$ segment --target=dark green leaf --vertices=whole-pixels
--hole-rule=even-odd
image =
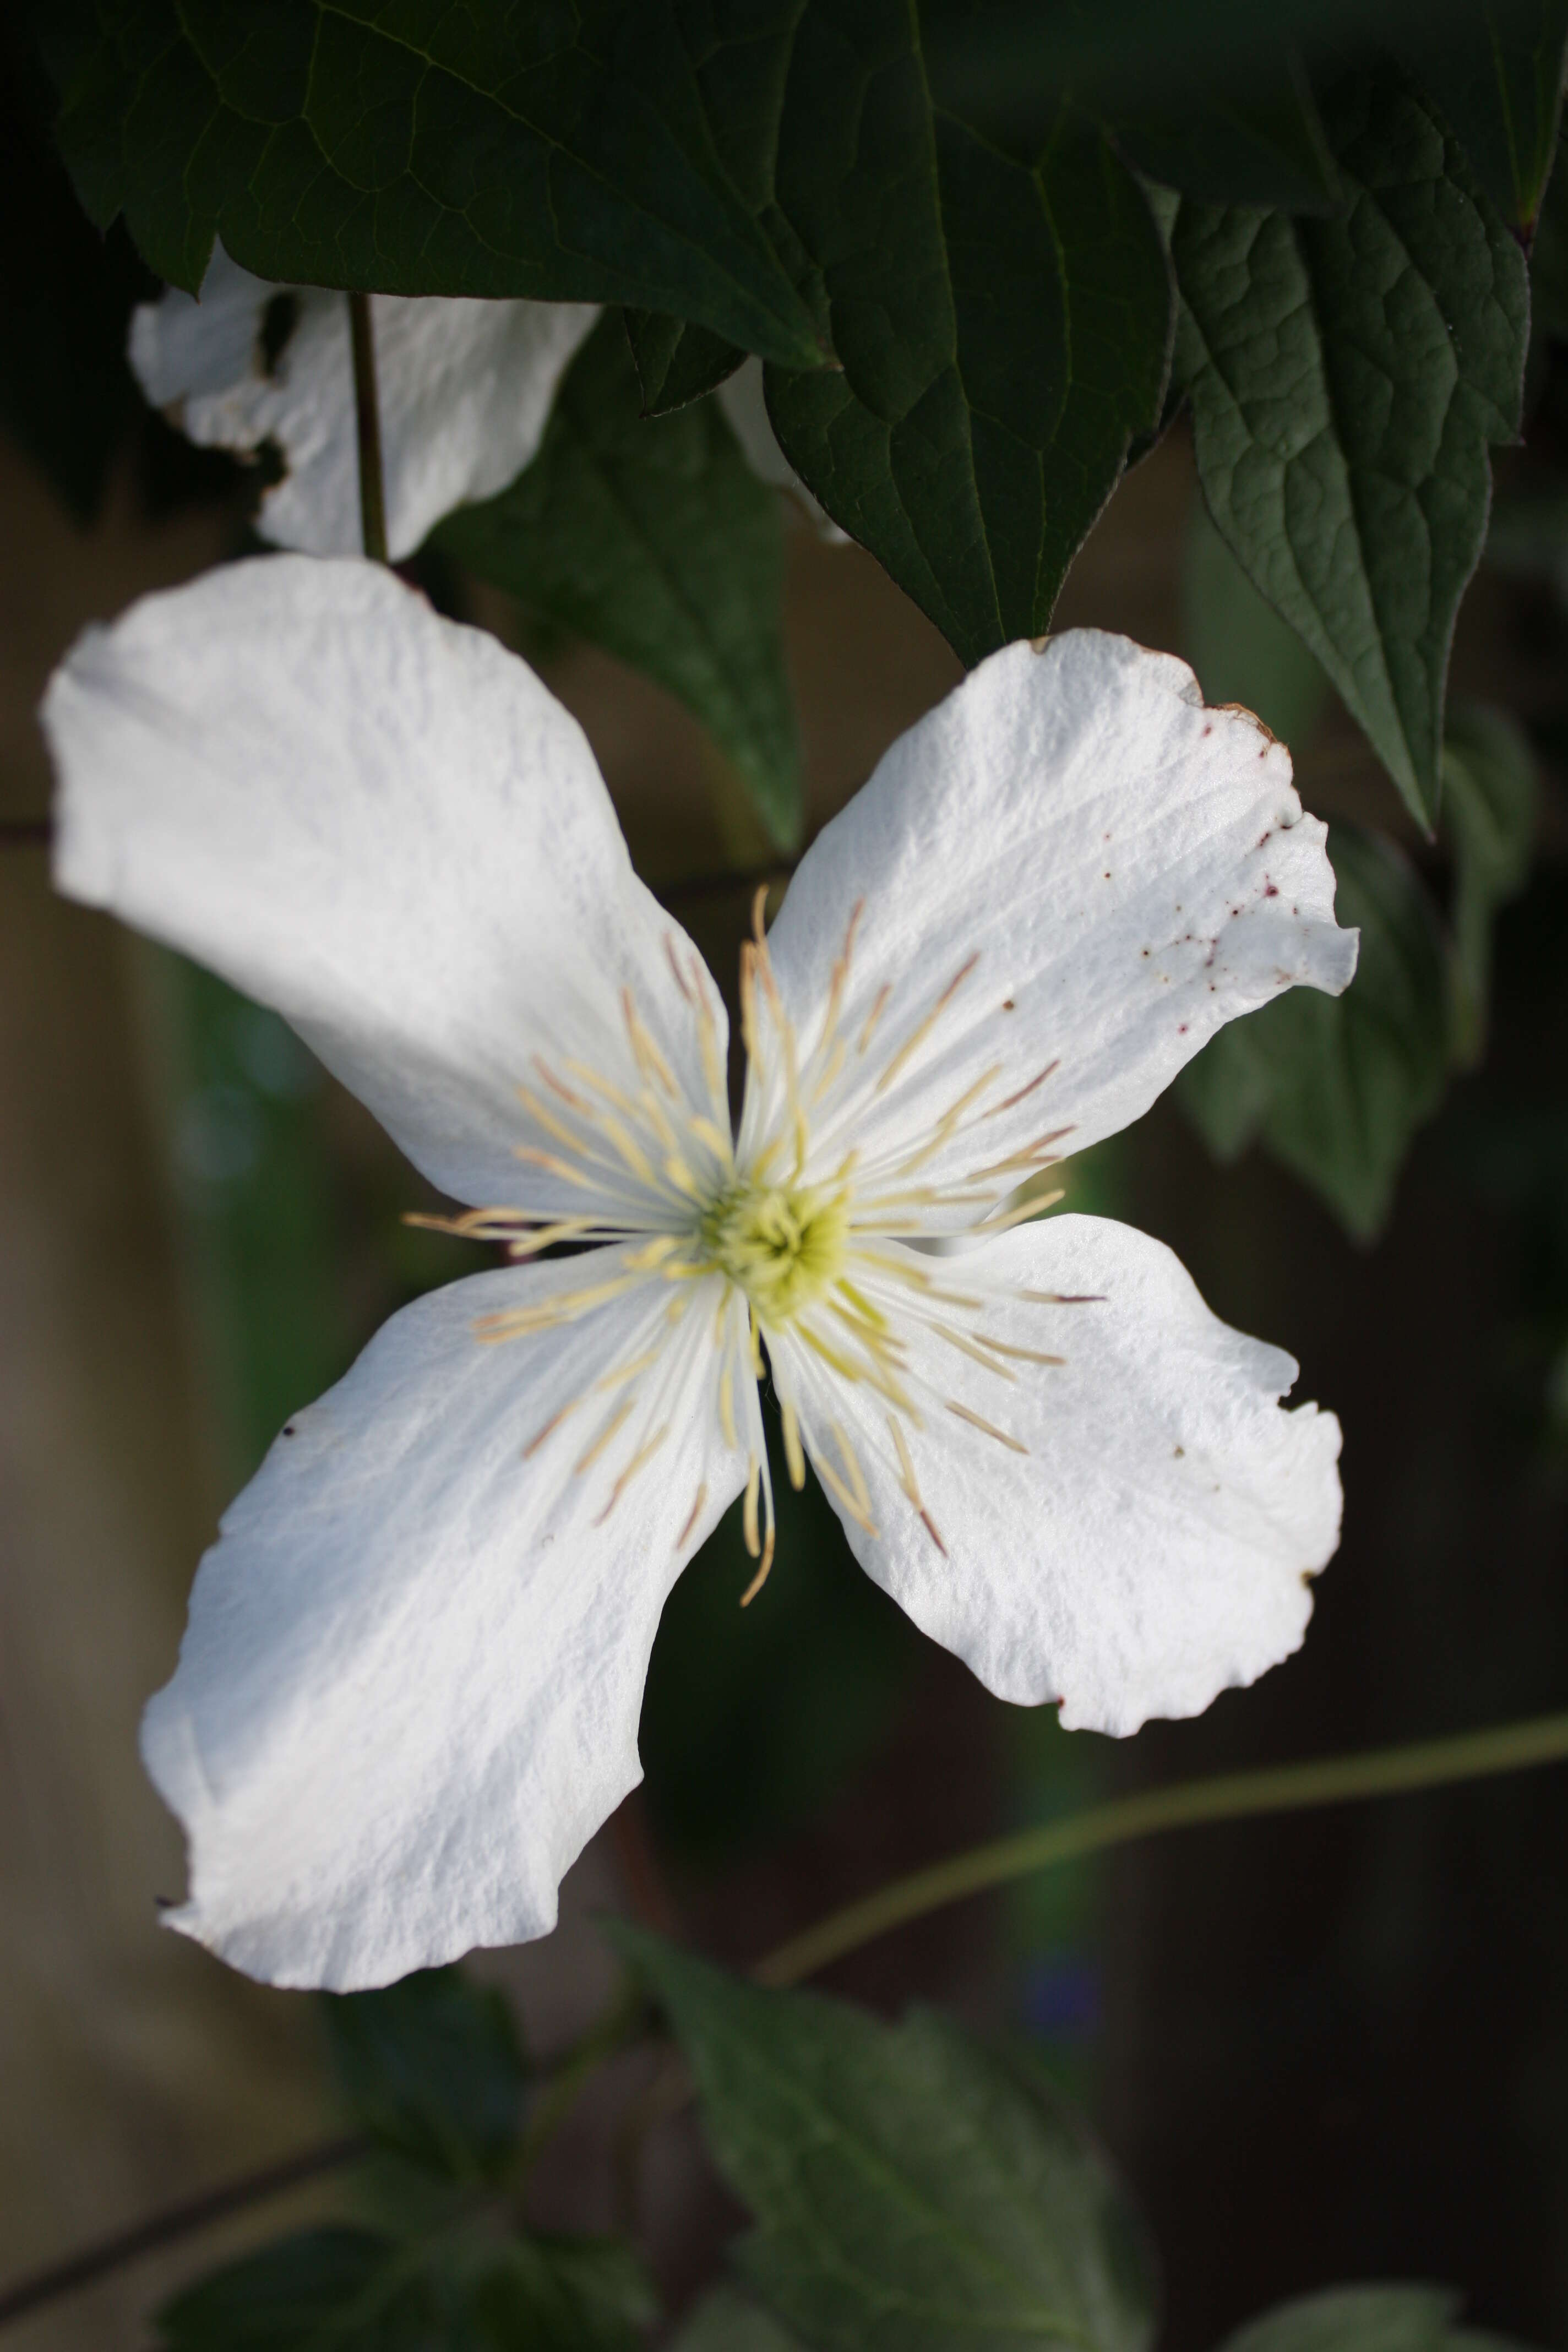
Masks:
[[[803,19],[778,134],[777,200],[822,283],[838,369],[807,375],[768,370],[768,408],[786,455],[832,518],[875,554],[970,664],[1005,642],[1045,629],[1063,574],[1121,473],[1131,436],[1155,424],[1164,387],[1170,295],[1165,257],[1142,191],[1102,138],[1065,118],[1034,173],[931,108],[911,13],[900,0],[857,0]]]
[[[1067,2115],[933,2012],[914,2012],[892,2028],[846,2004],[806,1994],[758,1991],[644,1932],[617,1925],[617,1939],[659,1997],[697,2079],[711,2152],[760,2226],[738,2249],[742,2271],[775,2315],[820,2352],[1014,2352],[1026,2345],[1074,2346],[1076,2352],[1142,2352],[1152,2332],[1147,2284],[1128,2255],[1132,2242],[1111,2175]]]
[[[721,2287],[710,2293],[689,2315],[674,2338],[672,2352],[804,2352],[798,2338],[788,2333],[772,2315],[729,2287]]]
[[[1492,203],[1510,224],[1528,234],[1536,219],[1553,158],[1568,44],[1568,0],[1490,0],[1458,22],[1441,25],[1436,37],[1403,43],[1403,55],[1444,111]]]
[[[1484,2343],[1504,2352],[1503,2339],[1489,2339],[1450,2326],[1459,2300],[1448,2290],[1429,2286],[1399,2284],[1335,2288],[1288,2303],[1247,2324],[1226,2340],[1220,2352],[1478,2352]]]
[[[510,2007],[500,1990],[472,1984],[454,1967],[416,1973],[380,1991],[322,1996],[321,2008],[342,2093],[353,2119],[374,2139],[421,2166],[460,2182],[493,2179],[505,2170],[517,2141],[526,2071]]]
[[[712,390],[734,372],[746,356],[740,348],[706,330],[668,315],[630,308],[623,313],[642,393],[643,415],[652,416],[678,408]]]
[[[1258,592],[1215,530],[1201,500],[1194,500],[1183,571],[1183,603],[1187,652],[1209,704],[1239,703],[1252,710],[1279,739],[1298,752],[1309,738],[1329,695],[1328,680],[1305,644]]]
[[[737,192],[721,111],[735,97],[734,58],[765,79],[778,43],[714,43],[686,26],[679,0],[582,0],[544,9],[431,10],[416,0],[279,0],[260,13],[247,0],[58,0],[41,17],[63,102],[58,134],[85,204],[101,226],[122,209],[141,251],[162,276],[195,291],[216,236],[241,264],[277,282],[361,286],[389,291],[621,301],[679,314],[791,365],[812,366],[825,356],[815,322],[766,233]]]
[[[1232,1159],[1255,1137],[1320,1196],[1355,1237],[1371,1241],[1386,1220],[1399,1171],[1414,1131],[1442,1098],[1449,1056],[1448,989],[1443,940],[1428,894],[1401,853],[1382,839],[1343,827],[1331,834],[1330,851],[1337,879],[1336,918],[1362,930],[1359,966],[1349,989],[1338,1000],[1309,988],[1294,988],[1260,1011],[1231,1024],[1213,1039],[1178,1080],[1181,1100],[1217,1158]]]
[[[641,2341],[641,2329],[658,2315],[658,2305],[644,2272],[627,2250],[615,2242],[542,2237],[516,2239],[501,2255],[489,2257],[468,2284],[464,2304],[476,2345],[490,2352],[626,2352]]]
[[[1475,703],[1450,708],[1444,748],[1444,829],[1453,851],[1457,870],[1452,915],[1456,973],[1456,1055],[1466,1066],[1479,1061],[1483,1047],[1490,973],[1492,924],[1497,909],[1522,888],[1528,874],[1536,817],[1537,777],[1535,759],[1522,728],[1505,712]]]
[[[426,2285],[391,2240],[363,2230],[329,2227],[301,2232],[239,2260],[177,2294],[157,2313],[156,2324],[164,2352],[443,2352],[449,2339],[438,2324]]]
[[[1342,85],[1325,107],[1325,121],[1351,196],[1346,216],[1318,221],[1251,209],[1183,203],[1171,241],[1184,302],[1176,369],[1190,391],[1200,476],[1215,524],[1257,585],[1303,637],[1366,732],[1421,823],[1430,824],[1438,805],[1443,690],[1455,614],[1485,539],[1489,485],[1488,446],[1517,430],[1528,318],[1528,289],[1521,251],[1476,185],[1463,155],[1423,100],[1390,71]]]
[[[702,719],[738,767],[773,838],[785,849],[798,842],[802,819],[798,742],[782,647],[783,520],[777,498],[751,472],[717,404],[705,401],[662,418],[644,419],[635,369],[619,317],[603,318],[563,380],[540,455],[499,498],[458,510],[434,534],[437,547],[519,597],[531,611],[597,644],[668,687]]]

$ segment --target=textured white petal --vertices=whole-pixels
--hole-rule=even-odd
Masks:
[[[928,1187],[1003,1161],[1058,1129],[1064,1152],[1083,1148],[1137,1118],[1220,1024],[1301,982],[1337,993],[1353,971],[1357,935],[1336,928],[1323,824],[1301,813],[1287,752],[1245,711],[1205,709],[1187,667],[1113,635],[1086,630],[996,653],[890,749],[866,786],[817,838],[796,873],[769,940],[781,991],[806,1053],[816,1035],[850,919],[862,905],[838,1031],[852,1048],[874,1021],[871,1045],[852,1051],[825,1118],[813,1119],[814,1166],[829,1167],[852,1139],[864,1171],[918,1144],[987,1068],[999,1075],[921,1174]],[[976,1213],[931,1209],[913,1220],[926,1231],[954,1230]],[[951,986],[953,994],[906,1060],[898,1059]],[[1013,1189],[1022,1168],[988,1179],[995,1198]],[[1006,1109],[995,1108],[1049,1068],[1052,1074]]]
[[[279,556],[250,561],[140,603],[110,629],[89,628],[53,679],[43,712],[60,781],[57,877],[61,888],[176,945],[285,1014],[437,1184],[465,1200],[584,1208],[584,1195],[517,1162],[515,1146],[552,1140],[526,1120],[517,1085],[539,1086],[533,1055],[579,1056],[633,1093],[642,1085],[626,1040],[625,990],[691,1100],[706,1100],[692,992],[702,986],[722,1039],[723,1013],[693,949],[637,877],[585,738],[531,670],[488,635],[447,622],[380,566]],[[687,978],[678,983],[670,949],[679,949]]]
[[[356,554],[362,546],[353,386],[346,295],[330,289],[279,289],[242,270],[218,247],[197,299],[175,289],[134,312],[130,341],[130,361],[150,401],[179,407],[184,429],[197,443],[248,452],[272,441],[286,462],[286,477],[264,494],[258,527],[279,545],[318,554]],[[395,561],[413,551],[440,518],[462,502],[491,495],[515,478],[538,449],[560,378],[599,313],[593,305],[372,296],[389,547]],[[269,369],[261,335],[268,305],[281,296],[292,305],[293,329]]]
[[[714,1286],[671,1328],[668,1286],[645,1282],[565,1328],[488,1346],[474,1337],[474,1318],[614,1276],[622,1252],[467,1278],[405,1308],[384,1328],[343,1381],[293,1420],[228,1515],[198,1574],[177,1675],[147,1710],[142,1750],[154,1780],[189,1834],[191,1893],[170,1923],[253,1975],[279,1984],[350,1989],[388,1981],[480,1944],[510,1943],[549,1932],[562,1874],[640,1774],[635,1741],[647,1658],[667,1591],[744,1479],[744,1459],[724,1446],[715,1405]],[[637,1406],[587,1470],[574,1471],[626,1392],[593,1387],[663,1336],[667,1361],[635,1382]],[[634,1453],[664,1424],[669,1433],[597,1524]],[[531,1455],[529,1443],[575,1396],[584,1402]]]
[[[787,1335],[770,1341],[781,1391],[795,1399],[808,1450],[848,1484],[833,1423],[847,1431],[865,1475],[875,1537],[841,1511],[856,1556],[924,1631],[960,1655],[997,1696],[1023,1704],[1061,1699],[1063,1724],[1125,1736],[1149,1717],[1195,1715],[1226,1687],[1246,1685],[1299,1647],[1312,1607],[1308,1580],[1337,1546],[1341,1506],[1338,1422],[1311,1406],[1279,1409],[1298,1369],[1286,1354],[1220,1324],[1169,1249],[1111,1221],[1065,1215],[1022,1227],[958,1257],[919,1260],[952,1289],[984,1288],[991,1299],[984,1315],[943,1318],[1015,1347],[1063,1356],[1061,1366],[1003,1358],[1010,1380],[900,1315],[921,1426],[906,1436],[918,1492],[946,1551],[940,1549],[905,1491],[885,1409],[871,1388],[844,1381]],[[1020,1297],[1021,1290],[1100,1296],[1089,1303],[1045,1305]],[[951,1410],[955,1403],[990,1423],[1011,1445]],[[897,1312],[897,1287],[872,1296]]]
[[[793,467],[777,439],[765,404],[763,362],[752,355],[718,387],[717,398],[752,471],[768,486],[787,490],[798,500],[824,540],[835,543],[847,543],[847,536],[826,512]]]

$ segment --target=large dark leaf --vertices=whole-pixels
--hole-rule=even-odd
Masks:
[[[103,226],[122,209],[142,255],[167,279],[195,291],[217,234],[236,261],[277,282],[362,286],[387,291],[617,300],[677,313],[793,365],[810,366],[825,357],[812,317],[764,230],[737,194],[709,108],[727,91],[700,82],[679,0],[582,0],[551,7],[433,11],[416,0],[275,0],[262,12],[244,0],[58,0],[39,16],[63,101],[58,134],[89,212]],[[703,70],[720,71],[702,41]]]
[[[1344,217],[1296,220],[1278,212],[1182,204],[1171,241],[1184,302],[1176,369],[1190,391],[1200,475],[1215,522],[1255,583],[1301,635],[1362,725],[1420,821],[1430,825],[1438,807],[1443,689],[1456,613],[1485,538],[1489,491],[1489,446],[1517,430],[1528,319],[1524,259],[1440,121],[1412,86],[1385,72],[1341,85],[1324,115],[1350,198]]]
[[[416,1972],[384,1990],[322,1997],[321,2009],[342,2093],[353,2118],[372,2138],[420,2166],[458,2181],[483,2182],[502,2173],[516,2146],[526,2072],[510,2008],[500,1990],[470,1984],[455,1967]]]
[[[711,2152],[760,2226],[738,2249],[740,2268],[773,2314],[818,2352],[1012,2352],[1027,2346],[1074,2347],[1074,2352],[1144,2352],[1152,2321],[1135,2238],[1113,2179],[1066,2111],[932,2012],[914,2012],[895,2028],[820,1996],[758,1991],[650,1936],[621,1927],[617,1937],[663,2003],[697,2079]]]
[[[1033,172],[931,108],[911,12],[902,0],[847,0],[807,12],[798,32],[778,133],[776,199],[822,288],[837,369],[800,375],[769,368],[768,407],[786,455],[833,519],[875,554],[970,664],[1005,642],[1045,629],[1066,569],[1121,472],[1131,439],[1156,423],[1166,374],[1170,298],[1166,261],[1146,199],[1105,140],[1066,117]]]
[[[602,319],[564,379],[538,457],[496,499],[458,510],[435,533],[435,544],[544,616],[604,647],[668,687],[706,724],[737,766],[774,839],[785,849],[798,842],[802,815],[798,743],[782,646],[783,520],[778,498],[751,472],[718,405],[706,400],[663,417],[647,418],[622,319],[614,313]]]
[[[1321,1196],[1354,1237],[1370,1241],[1384,1225],[1412,1134],[1441,1100],[1450,1058],[1449,991],[1444,943],[1428,894],[1405,858],[1387,842],[1343,827],[1331,835],[1338,921],[1362,930],[1358,972],[1339,999],[1300,987],[1218,1033],[1177,1080],[1181,1100],[1217,1158],[1227,1161],[1258,1139]]]

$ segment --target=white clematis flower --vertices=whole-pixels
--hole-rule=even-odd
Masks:
[[[1075,1215],[1021,1224],[1006,1204],[1024,1178],[1136,1118],[1217,1026],[1297,982],[1342,989],[1356,941],[1334,925],[1323,826],[1300,813],[1286,752],[1245,712],[1205,709],[1184,664],[1095,632],[1001,651],[901,739],[805,856],[772,932],[746,950],[741,991],[749,1066],[738,1134],[726,1106],[726,1013],[699,954],[635,875],[584,738],[531,671],[488,636],[447,623],[377,567],[274,559],[228,568],[87,633],[52,683],[45,713],[60,779],[58,882],[195,955],[286,1015],[436,1183],[471,1206],[455,1229],[507,1244],[517,1263],[458,1281],[395,1315],[341,1383],[287,1426],[200,1569],[177,1675],[147,1712],[145,1759],[190,1836],[191,1896],[170,1921],[253,1974],[282,1984],[355,1987],[552,1927],[561,1875],[637,1778],[639,1696],[661,1604],[682,1567],[736,1495],[764,1570],[772,1512],[757,1380],[771,1366],[793,1477],[815,1466],[867,1571],[999,1695],[1111,1733],[1195,1711],[1295,1649],[1339,1527],[1338,1425],[1311,1407],[1279,1410],[1295,1365],[1216,1321],[1167,1249],[1117,1223]],[[954,1255],[919,1244],[963,1233],[981,1237]]]
[[[256,528],[276,545],[317,555],[357,555],[362,548],[358,445],[347,296],[332,289],[280,287],[245,271],[217,245],[197,299],[175,288],[133,311],[127,356],[149,403],[170,412],[194,443],[249,454],[274,444],[287,470],[263,492]],[[402,562],[454,508],[500,492],[536,456],[562,377],[601,313],[595,304],[372,296],[389,557]],[[761,361],[747,361],[717,394],[746,458],[763,483],[791,490],[826,539],[845,539],[790,466],[766,416]]]
[[[258,530],[283,547],[322,555],[356,555],[362,547],[354,391],[347,296],[332,289],[281,288],[247,273],[216,246],[198,299],[174,289],[132,313],[129,361],[150,403],[174,410],[192,441],[247,454],[273,442],[287,470],[262,496]],[[561,378],[600,313],[596,305],[375,295],[369,303],[375,343],[388,551],[394,562],[411,554],[438,520],[459,505],[500,492],[536,456]]]

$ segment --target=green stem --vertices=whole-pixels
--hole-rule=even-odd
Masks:
[[[385,518],[383,458],[374,334],[369,294],[352,290],[348,294],[355,400],[363,547],[366,558],[384,564],[389,562]]]
[[[1167,1829],[1354,1801],[1479,1778],[1568,1759],[1568,1714],[1558,1715],[1418,1744],[1220,1776],[1137,1794],[961,1853],[887,1885],[839,1910],[769,1953],[752,1971],[757,1982],[774,1987],[791,1986],[891,1929],[960,1899],[1054,1864]]]
[[[534,2105],[518,2149],[514,2170],[518,2180],[524,2179],[552,2137],[571,2110],[589,2076],[635,2036],[647,2012],[647,1998],[636,1981],[627,1977],[605,2011],[588,2029],[554,2071],[548,2088],[542,2092]]]

